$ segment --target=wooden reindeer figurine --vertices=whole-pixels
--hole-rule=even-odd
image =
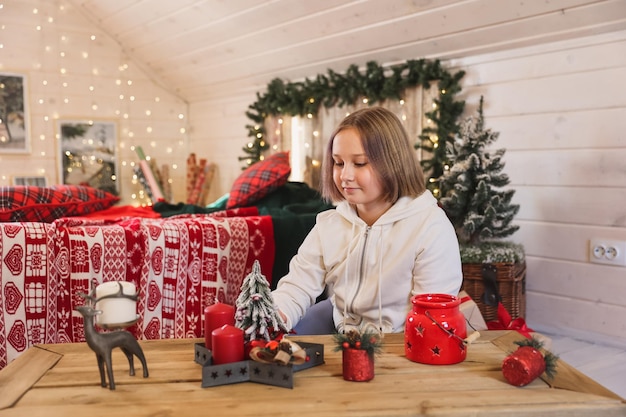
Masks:
[[[109,388],[115,391],[115,385],[112,367],[112,350],[117,347],[121,349],[128,359],[130,368],[129,375],[135,376],[134,361],[134,355],[138,357],[142,364],[144,378],[148,377],[148,370],[144,354],[139,344],[132,334],[125,330],[118,330],[106,333],[100,333],[95,328],[94,321],[94,317],[102,312],[89,306],[79,306],[75,308],[84,318],[84,326],[85,338],[88,345],[96,354],[101,380],[101,387],[107,386],[104,370],[105,363],[109,382]]]

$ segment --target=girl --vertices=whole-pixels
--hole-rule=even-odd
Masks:
[[[310,331],[305,323],[309,320],[323,332],[357,330],[361,332],[402,332],[407,314],[411,308],[411,296],[422,293],[443,293],[457,295],[463,280],[458,243],[453,227],[433,196],[425,187],[424,177],[407,134],[398,118],[392,112],[380,107],[372,107],[356,111],[346,117],[331,136],[324,156],[321,190],[323,197],[336,204],[336,208],[318,214],[315,225],[291,261],[288,274],[279,281],[273,297],[280,314],[290,330],[297,324],[326,288],[328,301],[319,304],[295,330],[299,333],[317,333],[321,331]],[[322,319],[325,307],[332,318],[332,327],[326,327]]]

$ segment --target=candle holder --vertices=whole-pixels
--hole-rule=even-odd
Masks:
[[[205,343],[195,343],[195,361],[202,366],[202,387],[206,387],[250,381],[289,388],[293,388],[293,372],[323,363],[323,345],[304,344],[304,349],[298,344],[282,337],[288,331],[274,306],[269,283],[260,270],[260,264],[257,259],[253,265],[251,273],[244,279],[236,304],[236,309],[229,305],[217,303],[205,308]]]
[[[112,282],[102,284],[88,294],[80,293],[79,295],[87,301],[88,305],[80,306],[75,308],[82,316],[84,320],[84,329],[85,339],[89,347],[95,352],[101,380],[101,387],[107,387],[107,377],[110,390],[116,390],[112,366],[111,353],[114,348],[119,348],[123,351],[129,362],[129,375],[135,376],[134,361],[134,356],[138,357],[142,364],[144,379],[149,375],[145,356],[141,347],[133,335],[128,331],[123,329],[132,325],[137,322],[136,308],[137,294],[128,294],[124,292],[124,288],[132,288],[134,293],[134,286],[125,285],[130,283],[117,282],[118,291],[108,288],[116,285]],[[102,332],[97,332],[94,319],[99,316],[103,316],[108,319],[98,323],[99,327],[112,331]],[[125,310],[119,311],[120,305],[114,301],[130,300],[132,305],[123,303]],[[104,294],[98,297],[98,293],[100,288],[104,288]],[[132,310],[134,319],[130,320]],[[95,306],[101,308],[96,310]]]
[[[114,330],[125,329],[135,324],[138,320],[138,316],[136,313],[136,306],[139,294],[136,290],[134,283],[123,281],[110,281],[98,285],[95,289],[95,296],[93,300],[94,308],[103,312],[96,317],[96,324],[100,327],[107,330]]]
[[[251,359],[223,364],[213,364],[211,351],[202,343],[195,343],[195,362],[202,366],[202,388],[245,382],[254,382],[286,388],[293,388],[293,373],[323,364],[324,360],[324,345],[304,342],[296,342],[305,352],[306,360],[296,364],[271,363],[255,361]]]
[[[356,330],[351,330],[346,333],[338,333],[333,336],[336,342],[335,351],[342,351],[342,372],[344,380],[348,381],[365,382],[372,380],[375,375],[375,355],[381,351],[383,341],[382,340],[382,334],[365,332],[362,334]]]

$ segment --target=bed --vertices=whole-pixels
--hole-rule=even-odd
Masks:
[[[232,194],[220,204],[205,207],[161,202],[149,207],[116,206],[117,198],[103,191],[80,186],[24,187],[0,187],[0,370],[35,343],[63,343],[84,341],[82,318],[73,308],[86,302],[79,296],[102,282],[122,280],[133,282],[139,291],[138,322],[128,329],[139,339],[194,338],[203,336],[203,308],[217,301],[234,304],[244,278],[250,271],[255,260],[259,260],[262,272],[274,288],[278,280],[287,270],[289,260],[314,223],[316,214],[331,207],[322,201],[316,191],[301,183],[289,183],[285,177],[252,198],[233,202]]]

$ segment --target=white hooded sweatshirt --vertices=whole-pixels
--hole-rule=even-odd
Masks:
[[[363,331],[403,332],[407,314],[412,307],[411,300],[412,295],[427,293],[442,293],[457,295],[462,283],[462,273],[458,241],[452,225],[430,192],[426,191],[417,198],[402,197],[370,227],[358,217],[354,208],[344,200],[336,208],[318,214],[315,225],[290,262],[289,273],[280,280],[273,294],[274,303],[287,318],[287,328],[293,328],[326,287],[333,306],[334,323],[339,332],[353,328]]]

